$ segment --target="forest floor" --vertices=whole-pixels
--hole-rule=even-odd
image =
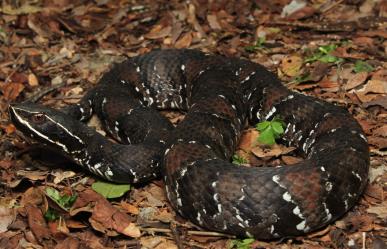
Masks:
[[[286,0],[262,1],[194,0],[190,1],[80,0],[33,1],[29,0],[2,0],[0,4],[0,220],[0,248],[192,248],[366,248],[381,249],[387,246],[387,65],[386,61],[387,35],[387,2],[368,0],[326,0],[294,1]],[[93,86],[113,62],[145,53],[158,48],[194,48],[207,52],[245,58],[263,65],[275,73],[290,88],[344,107],[357,119],[366,133],[370,149],[371,163],[368,187],[357,205],[341,219],[319,231],[299,237],[272,241],[256,241],[252,239],[238,239],[225,235],[203,230],[177,215],[169,205],[165,195],[163,182],[159,179],[142,186],[134,186],[121,197],[106,199],[93,190],[92,184],[100,180],[76,168],[67,161],[52,155],[40,147],[27,142],[9,121],[7,110],[9,103],[31,100],[56,108],[77,102],[85,92]],[[238,161],[249,161],[253,166],[268,162],[291,164],[299,159],[280,146],[267,151],[255,143],[257,132],[250,128],[243,139]],[[180,113],[165,113],[175,123],[183,117]]]

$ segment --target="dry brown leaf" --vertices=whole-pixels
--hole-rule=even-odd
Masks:
[[[294,147],[287,147],[283,145],[279,144],[275,144],[269,148],[259,147],[254,147],[251,151],[255,156],[260,157],[276,157],[280,155],[286,154],[297,149]]]
[[[95,229],[101,232],[105,233],[109,236],[115,236],[119,233],[124,234],[131,237],[138,237],[142,234],[139,229],[136,225],[132,223],[128,215],[122,212],[115,207],[111,204],[102,196],[92,190],[88,189],[80,193],[76,201],[71,209],[70,214],[73,215],[80,210],[87,208],[92,207],[92,215],[89,219],[90,223],[93,227]]]
[[[290,165],[298,163],[304,160],[301,158],[296,157],[292,156],[287,156],[285,155],[280,158],[284,161],[284,162],[286,165]]]
[[[15,213],[15,209],[10,208],[0,205],[0,233],[3,233],[7,231],[8,230],[8,226],[14,221],[16,217]]]
[[[156,25],[149,33],[144,36],[145,38],[150,39],[159,39],[164,38],[171,35],[172,28],[173,27],[169,26],[164,27],[160,25]]]
[[[28,84],[31,86],[38,86],[39,84],[38,80],[35,74],[31,73],[28,75]]]
[[[24,89],[26,87],[21,83],[12,82],[8,83],[4,83],[0,84],[0,89],[5,99],[10,101],[14,101]]]
[[[207,15],[207,20],[210,26],[213,30],[220,30],[221,28],[221,27],[219,23],[216,15],[214,14],[209,14],[211,15]]]
[[[291,55],[293,56],[287,56],[282,60],[281,69],[286,75],[292,77],[296,76],[300,74],[300,70],[302,66],[303,61],[302,58],[296,55]]]
[[[259,136],[259,132],[254,128],[243,131],[238,148],[243,151],[247,153],[249,153],[252,149],[257,144],[257,140]]]
[[[35,236],[38,241],[42,241],[45,238],[49,238],[51,233],[50,232],[40,209],[28,203],[25,207],[26,212],[28,217],[28,223],[31,230]]]
[[[379,136],[387,137],[387,124],[385,124],[381,126],[374,130],[373,133],[374,135]]]
[[[121,201],[120,206],[129,213],[131,214],[138,215],[139,213],[139,211],[138,207],[135,206],[124,201]]]
[[[177,40],[174,46],[179,49],[183,48],[187,48],[191,45],[192,41],[192,35],[189,31],[188,33],[185,33],[181,38]]]
[[[346,90],[350,90],[364,83],[368,76],[368,73],[366,72],[361,72],[359,73],[353,74],[351,78],[349,78],[347,83],[345,84],[345,88]]]

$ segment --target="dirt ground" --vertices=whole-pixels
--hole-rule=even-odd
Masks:
[[[2,0],[0,4],[0,228],[0,248],[158,248],[354,248],[387,249],[387,72],[386,53],[387,43],[387,0],[312,0],[238,1],[216,0],[169,1],[103,0]],[[278,75],[289,88],[314,96],[347,108],[363,127],[368,139],[371,157],[369,184],[358,205],[338,221],[319,231],[299,237],[273,241],[255,241],[251,239],[238,239],[222,234],[202,230],[175,213],[166,200],[163,183],[160,179],[141,186],[134,186],[121,197],[106,199],[94,191],[91,185],[99,180],[60,157],[54,156],[37,145],[28,143],[9,121],[7,110],[9,103],[30,100],[54,107],[60,107],[77,102],[84,93],[93,86],[113,62],[144,53],[156,48],[193,48],[208,52],[245,58],[262,64]],[[253,165],[286,163],[290,164],[298,159],[285,148],[276,146],[268,151],[255,143],[257,132],[251,128],[244,137],[237,161]],[[179,113],[167,112],[173,123],[183,118]]]

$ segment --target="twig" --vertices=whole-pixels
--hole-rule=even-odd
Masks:
[[[320,10],[321,13],[323,13],[327,12],[344,1],[345,0],[340,0],[336,2],[334,2],[325,8]]]
[[[370,152],[377,155],[382,156],[387,156],[387,151],[382,151],[375,149],[371,149]]]
[[[47,88],[40,91],[36,93],[32,96],[23,102],[30,102],[34,103],[41,99],[41,98],[49,93],[58,89],[66,85],[65,84],[64,82],[59,84],[58,84]]]
[[[235,238],[235,236],[221,233],[216,232],[204,231],[189,230],[187,233],[189,235],[194,235],[207,236],[222,237],[231,238]],[[157,228],[141,228],[142,231],[149,233],[159,232],[162,233],[171,233],[172,235],[172,231],[171,229]]]

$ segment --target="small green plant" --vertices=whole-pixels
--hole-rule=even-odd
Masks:
[[[60,218],[60,215],[53,209],[49,207],[45,214],[44,213],[44,218],[48,221],[52,221],[56,220]]]
[[[246,239],[240,240],[236,239],[231,241],[229,248],[230,249],[251,249],[251,246],[252,244],[255,240],[252,238],[248,238]]]
[[[336,63],[336,64],[340,63],[344,61],[343,59],[338,57],[331,54],[334,50],[336,50],[338,46],[335,44],[329,44],[327,45],[321,46],[309,57],[304,60],[305,63],[309,62],[320,61],[324,63]]]
[[[371,66],[371,65],[364,61],[358,60],[355,62],[354,71],[355,73],[364,72],[370,72],[374,71],[374,67]]]
[[[275,139],[278,139],[284,132],[284,124],[282,120],[281,120],[277,117],[276,117],[271,121],[265,121],[261,122],[256,125],[256,129],[260,132],[258,139],[259,142],[264,144],[271,145],[275,144]]]
[[[236,154],[234,155],[233,155],[232,159],[232,163],[235,164],[240,165],[249,163],[247,162],[249,161],[245,158]]]
[[[116,184],[104,182],[100,182],[100,181],[92,184],[92,189],[102,195],[106,198],[117,198],[123,196],[126,192],[130,190],[131,186],[128,184]]]
[[[51,199],[57,204],[64,210],[68,211],[71,207],[75,201],[77,197],[76,195],[69,195],[65,194],[61,195],[56,189],[52,188],[47,188],[46,191],[47,196]]]
[[[255,44],[256,45],[247,46],[245,47],[245,51],[248,52],[254,52],[258,50],[266,48],[264,46],[264,44],[266,41],[265,37],[259,37]]]

